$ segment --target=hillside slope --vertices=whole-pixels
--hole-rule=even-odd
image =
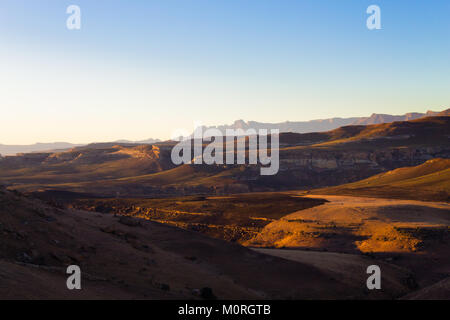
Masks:
[[[379,147],[412,146],[429,145],[429,146],[441,144],[448,145],[448,141],[450,133],[450,116],[437,116],[433,117],[422,118],[415,120],[369,125],[360,125],[344,126],[334,130],[322,133],[300,134],[296,134],[291,137],[291,143],[299,143],[303,145],[315,146],[320,147],[337,145],[348,144],[347,148],[357,146],[362,147],[365,143],[367,148]]]
[[[313,190],[312,193],[319,194],[354,195],[390,198],[417,199],[435,201],[450,201],[450,159],[438,159],[430,160],[418,166],[401,168],[376,175],[361,181],[334,187]]]
[[[104,179],[114,179],[164,171],[174,167],[170,160],[170,151],[149,145],[122,145],[96,144],[72,149],[64,152],[23,154],[7,157],[0,159],[1,183],[6,184],[26,184],[30,183],[49,184],[67,181],[73,182],[92,181]]]
[[[409,200],[383,199],[344,196],[318,195],[311,195],[307,198],[319,198],[329,201],[322,205],[292,213],[268,224],[263,229],[257,236],[246,243],[249,246],[265,248],[288,248],[292,250],[309,250],[351,254],[362,253],[392,261],[399,266],[407,268],[413,272],[420,287],[428,286],[448,276],[450,269],[450,258],[448,254],[450,247],[450,204],[435,202],[425,202]],[[306,254],[302,253],[303,260]]]
[[[199,234],[152,222],[128,217],[116,217],[112,215],[60,209],[10,191],[0,190],[0,298],[50,299],[95,299],[99,298],[124,299],[200,299],[201,288],[210,287],[218,298],[223,299],[315,299],[356,297],[369,298],[362,288],[355,289],[330,277],[315,267],[306,264],[260,254],[243,247],[222,241],[208,238]],[[66,267],[73,264],[80,265],[82,272],[82,291],[69,291],[66,287]],[[405,288],[375,293],[372,298],[394,297],[407,292]]]

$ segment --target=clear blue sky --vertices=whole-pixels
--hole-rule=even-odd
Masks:
[[[450,106],[450,1],[350,0],[267,1],[263,0],[69,0],[1,0],[0,5],[0,143],[19,144],[56,141],[85,142],[122,139],[169,138],[175,129],[192,130],[194,120],[209,125],[226,124],[238,119],[268,122],[297,121],[331,117],[366,116],[375,113],[401,114],[412,111],[438,110]],[[66,27],[66,8],[72,4],[79,5],[82,13],[82,29],[70,32]],[[366,27],[366,9],[372,3],[381,7],[382,30],[369,31]]]

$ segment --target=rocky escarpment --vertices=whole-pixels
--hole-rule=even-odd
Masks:
[[[211,194],[224,194],[257,191],[263,191],[316,188],[343,184],[361,180],[379,173],[398,168],[419,165],[430,159],[439,157],[444,158],[450,158],[450,148],[442,147],[430,147],[426,148],[398,148],[368,151],[352,150],[342,151],[338,150],[306,149],[280,151],[280,166],[278,174],[271,176],[260,176],[260,166],[254,165],[226,165],[216,166],[217,174],[229,178],[207,184],[175,184],[158,186],[138,185],[127,185],[134,191],[141,195],[148,194],[186,195],[202,193]],[[210,166],[195,166],[195,170],[209,175],[211,170]],[[124,194],[127,194],[127,190],[123,189]]]
[[[109,196],[128,197],[164,196],[202,194],[222,194],[299,189],[307,189],[334,186],[361,180],[379,173],[399,168],[419,165],[433,158],[450,158],[450,148],[442,147],[430,147],[426,148],[394,148],[383,150],[334,150],[315,148],[307,148],[295,150],[281,150],[279,172],[272,176],[261,176],[259,165],[189,165],[184,169],[180,167],[178,171],[163,171],[156,175],[140,176],[142,177],[99,182],[93,181],[88,183],[71,186],[67,184],[45,187],[46,190],[63,190]],[[25,189],[32,192],[34,189]]]
[[[421,164],[432,158],[450,158],[450,147],[429,147],[427,148],[395,148],[383,150],[364,151],[354,150],[332,150],[310,149],[289,150],[280,152],[280,169],[278,174],[274,176],[259,176],[259,168],[248,166],[245,171],[234,176],[235,179],[241,183],[246,182],[252,190],[262,189],[266,187],[282,189],[287,188],[306,188],[336,185],[360,180],[381,172],[402,167],[413,166]]]
[[[0,160],[0,182],[23,191],[52,190],[88,193],[105,196],[136,197],[196,194],[200,193],[215,194],[238,193],[242,192],[316,188],[339,185],[364,179],[382,172],[402,167],[419,165],[433,158],[450,158],[450,117],[442,116],[417,120],[366,126],[348,126],[324,133],[298,134],[280,134],[279,171],[273,176],[262,176],[260,165],[236,164],[211,165],[201,164],[176,166],[171,160],[171,152],[175,142],[169,141],[151,145],[130,146],[105,144],[78,148],[62,153],[21,155]]]
[[[21,154],[0,158],[0,183],[7,185],[43,184],[41,185],[75,182],[95,181],[105,179],[115,179],[125,177],[143,175],[171,169],[175,166],[170,159],[170,148],[165,148],[152,145],[141,145],[129,147],[121,145],[113,145],[111,146],[86,147],[75,148],[69,151],[50,153],[39,153]]]

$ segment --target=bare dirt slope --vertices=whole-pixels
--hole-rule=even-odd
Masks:
[[[371,298],[361,288],[357,289],[336,280],[314,266],[262,254],[243,247],[215,239],[211,239],[199,234],[148,221],[111,215],[55,208],[42,202],[13,192],[2,190],[0,196],[0,299],[14,298],[41,299],[61,298],[68,299],[82,298],[89,299],[103,298],[120,299],[200,299],[199,290],[206,287],[212,288],[214,295],[222,299],[241,299],[264,298],[287,299]],[[81,292],[69,292],[66,288],[65,268],[73,263],[81,267],[83,276]],[[380,297],[391,298],[396,292],[386,291]]]
[[[405,296],[401,299],[410,300],[449,300],[450,296],[450,277],[436,283],[432,285],[419,290]]]
[[[429,239],[435,231],[436,236],[446,232],[450,223],[450,203],[437,203],[408,200],[396,200],[341,196],[332,196],[310,195],[309,198],[323,198],[329,201],[325,204],[290,214],[266,226],[259,236],[251,242],[265,246],[288,247],[312,247],[333,249],[350,252],[354,251],[371,252],[416,252],[425,244],[420,232],[430,233]],[[339,241],[349,240],[343,247]]]
[[[378,261],[371,257],[360,255],[340,253],[311,251],[290,249],[277,249],[255,248],[254,250],[258,252],[283,258],[289,260],[313,265],[334,278],[341,282],[354,287],[356,289],[364,287],[368,276],[366,272],[368,266],[375,264],[381,267],[382,273],[382,287],[388,287],[395,295],[399,296],[408,289],[408,280],[412,273],[407,269],[396,266],[385,261]]]
[[[300,211],[288,215],[267,225],[258,236],[246,243],[250,246],[272,248],[291,248],[324,251],[331,251],[341,253],[364,254],[392,261],[397,265],[406,268],[414,273],[420,286],[426,286],[444,278],[450,274],[450,258],[448,254],[450,250],[450,204],[426,202],[407,200],[397,200],[339,196],[309,196],[315,198],[323,198],[329,201],[323,205]]]

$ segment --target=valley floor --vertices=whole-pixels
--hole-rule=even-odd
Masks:
[[[400,288],[406,284],[413,291],[430,286],[439,280],[443,281],[440,286],[431,287],[437,292],[430,293],[430,297],[434,297],[450,299],[450,292],[447,279],[450,275],[450,204],[448,203],[341,196],[315,195],[307,197],[324,199],[329,201],[322,205],[289,214],[269,224],[254,238],[245,244],[258,252],[310,264],[348,284],[360,285],[367,279],[366,268],[373,263],[381,267],[385,285],[393,289]],[[411,294],[411,298],[416,296]]]
[[[448,280],[450,273],[449,240],[450,204],[443,203],[336,196],[307,196],[308,202],[291,202],[293,207],[301,206],[286,215],[274,215],[265,207],[265,215],[271,217],[254,237],[244,242],[247,247],[206,236],[200,232],[185,230],[135,217],[53,207],[38,200],[8,191],[1,191],[0,199],[0,298],[51,299],[57,298],[68,299],[80,298],[91,299],[192,299],[211,298],[200,295],[203,288],[211,288],[218,299],[388,299],[433,297],[450,299]],[[80,265],[84,275],[82,292],[67,291],[65,268],[71,264]],[[366,268],[372,264],[379,265],[382,271],[382,290],[368,291],[366,287]],[[208,199],[200,198],[177,204],[190,206],[195,211],[201,207],[208,208]],[[226,199],[243,206],[242,213],[252,210],[234,199],[237,195],[213,200],[220,204]],[[279,194],[280,199],[301,197],[301,192]],[[302,206],[314,200],[314,206]],[[249,195],[245,195],[245,202],[249,201]]]

